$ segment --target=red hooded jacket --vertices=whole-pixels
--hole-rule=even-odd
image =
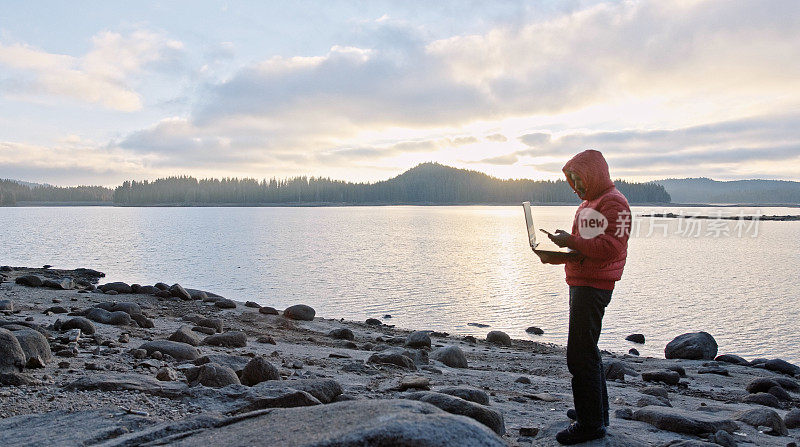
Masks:
[[[591,286],[599,289],[614,290],[615,282],[621,279],[627,256],[627,245],[631,227],[631,212],[626,198],[616,188],[610,177],[608,166],[601,152],[594,150],[587,150],[578,154],[565,164],[563,169],[565,176],[569,170],[575,173],[582,179],[586,193],[583,201],[576,212],[570,237],[566,246],[578,251],[584,256],[579,259],[565,262],[566,282],[571,286]],[[568,174],[567,179],[574,191],[575,186]]]

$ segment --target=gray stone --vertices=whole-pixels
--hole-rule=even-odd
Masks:
[[[795,408],[786,413],[784,420],[785,426],[789,429],[794,429],[800,427],[800,408]]]
[[[742,399],[742,402],[767,406],[775,408],[780,408],[780,403],[777,397],[771,394],[762,392],[760,393],[750,394],[746,396]]]
[[[144,328],[154,328],[155,326],[153,321],[142,314],[131,314],[131,319],[136,322],[139,327]]]
[[[776,386],[769,388],[768,393],[774,396],[781,401],[787,401],[787,402],[792,400],[792,398],[786,390],[779,386]]]
[[[50,362],[52,358],[52,354],[50,346],[44,335],[37,331],[32,329],[25,329],[12,332],[15,338],[16,337],[25,356],[25,363],[32,359],[37,358],[45,365]]]
[[[639,344],[644,344],[645,342],[645,337],[643,334],[637,333],[636,334],[632,334],[628,335],[625,339],[632,342]]]
[[[724,447],[737,447],[738,444],[735,438],[729,433],[723,430],[719,430],[713,435],[708,439],[717,445],[720,445]]]
[[[172,398],[177,398],[183,396],[187,391],[187,385],[179,382],[162,382],[153,377],[138,374],[124,373],[94,373],[80,378],[66,385],[65,389],[70,390],[89,390],[112,391],[135,391],[151,395]]]
[[[639,374],[629,366],[621,361],[613,360],[603,362],[605,374],[607,380],[617,380],[624,381],[626,375],[635,376]]]
[[[43,313],[47,314],[48,312],[52,314],[59,314],[68,313],[69,311],[65,308],[62,306],[52,306],[48,308],[43,312]]]
[[[672,407],[672,406],[668,399],[661,397],[650,395],[644,395],[637,400],[636,405],[638,407],[655,406],[659,406]]]
[[[446,387],[436,390],[436,392],[450,395],[458,397],[462,399],[484,405],[489,405],[489,397],[487,393],[481,390],[474,388],[462,386],[454,386],[452,387]]]
[[[205,386],[217,388],[233,384],[240,384],[240,381],[236,373],[231,368],[213,363],[208,363],[200,366],[198,373],[197,382]]]
[[[156,378],[157,380],[162,381],[173,382],[178,380],[178,376],[177,372],[173,369],[169,367],[162,367],[157,371]]]
[[[365,446],[432,447],[505,447],[503,440],[482,425],[468,418],[446,413],[429,404],[404,400],[350,400],[331,404],[296,408],[274,409],[241,415],[225,420],[208,420],[207,416],[196,417],[195,421],[169,422],[145,431],[122,436],[109,442],[109,447],[167,443],[177,446],[224,445],[229,447],[263,445],[303,447]]]
[[[134,432],[151,423],[150,419],[142,416],[122,413],[110,418],[108,409],[83,411],[69,409],[33,414],[29,414],[0,419],[0,445],[7,447],[42,447],[87,445],[87,440],[102,440],[108,438],[112,434]]]
[[[338,328],[330,331],[327,335],[332,338],[336,339],[349,340],[351,341],[355,339],[354,333],[350,329],[346,328]]]
[[[706,367],[702,367],[698,369],[698,374],[714,374],[724,376],[728,376],[730,375],[728,370],[722,367],[718,366],[708,366]]]
[[[449,413],[465,416],[474,419],[490,428],[496,433],[500,435],[505,434],[505,427],[502,413],[494,409],[450,395],[434,392],[418,392],[409,394],[409,398],[431,404]]]
[[[174,358],[180,360],[194,360],[200,357],[200,354],[197,348],[191,345],[184,343],[167,340],[155,340],[144,343],[140,348],[146,350],[149,356],[156,351],[169,355]]]
[[[544,333],[544,331],[540,328],[535,326],[531,326],[531,327],[526,328],[526,333],[528,333],[536,335],[543,335]]]
[[[129,294],[133,292],[131,287],[127,283],[121,282],[113,282],[102,285],[98,287],[102,292],[113,291],[120,293]]]
[[[658,386],[649,386],[651,387],[646,387],[639,390],[640,393],[654,396],[661,397],[668,400],[668,391],[664,387]]]
[[[699,332],[682,334],[667,344],[665,348],[665,358],[670,359],[710,360],[715,358],[718,350],[718,346],[714,338],[706,332]]]
[[[259,313],[269,315],[277,315],[280,313],[275,308],[267,306],[263,306],[259,308]]]
[[[261,306],[261,305],[255,302],[251,301],[246,301],[245,306],[251,308],[259,309]]]
[[[311,307],[307,305],[302,304],[298,304],[289,307],[284,310],[283,315],[288,318],[295,320],[309,321],[313,321],[315,314],[315,310]]]
[[[749,393],[753,394],[762,392],[763,393],[767,392],[771,388],[776,386],[780,386],[776,381],[771,378],[758,377],[752,380],[747,384],[746,389]]]
[[[490,331],[486,337],[486,341],[489,343],[505,346],[511,346],[512,342],[510,337],[505,332],[499,331]]]
[[[95,333],[95,326],[91,321],[86,318],[82,317],[74,317],[67,321],[62,324],[60,330],[63,331],[67,331],[73,329],[80,329],[81,333],[87,335],[91,335]]]
[[[725,354],[716,356],[715,361],[733,364],[737,365],[748,366],[749,362],[743,358],[737,355],[731,354]]]
[[[86,314],[86,318],[102,324],[119,325],[128,325],[132,322],[131,317],[128,313],[121,311],[110,312],[101,308],[96,307],[89,309]]]
[[[149,295],[153,295],[161,289],[159,289],[154,286],[146,285],[140,287],[137,293]]]
[[[647,382],[661,382],[665,383],[669,385],[677,385],[680,380],[680,374],[674,371],[666,370],[655,370],[653,371],[647,371],[642,373],[642,379]]]
[[[800,374],[800,368],[796,365],[792,364],[781,359],[771,359],[764,363],[764,367],[768,370],[785,374],[792,376]]]
[[[387,351],[382,351],[371,355],[367,360],[367,363],[389,364],[413,370],[417,369],[414,361],[409,357],[395,352]]]
[[[44,280],[42,286],[50,288],[60,290],[71,290],[75,288],[75,283],[72,278],[64,277],[65,278],[49,279]]]
[[[32,287],[39,287],[43,285],[43,280],[39,277],[35,275],[25,275],[16,278],[15,283],[21,285]]]
[[[213,328],[218,333],[223,332],[223,323],[221,319],[215,318],[202,318],[196,321],[196,323],[199,326]]]
[[[127,313],[132,316],[133,315],[142,314],[141,308],[138,303],[132,302],[103,302],[105,303],[100,303],[94,306],[99,308],[104,309],[110,312],[114,312],[121,311]]]
[[[211,354],[200,357],[193,362],[194,364],[199,366],[208,363],[214,363],[228,367],[235,371],[239,375],[244,369],[246,365],[250,362],[250,358],[235,355],[223,354]]]
[[[240,379],[243,385],[252,386],[267,380],[280,380],[281,377],[276,367],[262,357],[255,357],[243,368]]]
[[[191,327],[187,325],[183,325],[172,334],[168,339],[172,341],[185,343],[194,346],[200,346],[201,341],[200,337],[193,331]]]
[[[245,347],[247,344],[247,338],[245,333],[240,331],[229,331],[224,333],[212,335],[207,337],[203,340],[203,344],[214,346],[229,347]]]
[[[221,309],[235,309],[236,305],[235,301],[225,298],[221,298],[214,301],[214,306]]]
[[[19,342],[12,332],[0,327],[0,373],[14,373],[22,370],[26,362],[25,354]]]
[[[171,286],[168,290],[171,296],[187,301],[192,300],[192,296],[181,285],[176,283]]]
[[[634,420],[648,423],[662,430],[693,435],[698,435],[706,433],[715,433],[719,430],[724,430],[730,432],[738,430],[738,425],[731,420],[718,417],[715,415],[704,412],[696,412],[675,408],[656,406],[647,406],[634,412]]]
[[[788,391],[800,391],[800,384],[793,379],[778,376],[771,379],[778,383],[777,384],[783,388]]]
[[[405,346],[415,348],[431,347],[431,340],[429,335],[429,331],[415,331],[408,335],[405,341]]]
[[[431,359],[439,361],[450,367],[457,368],[468,368],[468,362],[463,352],[459,347],[450,345],[434,350],[431,354]]]
[[[771,428],[774,433],[783,436],[788,435],[787,427],[783,420],[778,413],[770,409],[761,407],[763,408],[755,408],[737,413],[733,416],[735,420],[743,422],[754,427],[765,426]]]

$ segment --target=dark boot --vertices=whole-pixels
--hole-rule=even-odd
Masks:
[[[570,425],[568,428],[557,433],[556,440],[563,445],[570,445],[582,443],[593,440],[599,439],[604,437],[606,433],[605,428],[601,426],[601,427],[594,429],[588,429],[584,428],[577,422]]]

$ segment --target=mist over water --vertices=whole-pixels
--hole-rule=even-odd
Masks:
[[[314,306],[318,316],[362,320],[371,316],[403,328],[426,329],[481,336],[494,329],[506,331],[513,337],[566,344],[569,299],[562,266],[541,265],[529,248],[521,207],[476,206],[454,207],[389,206],[385,207],[193,208],[44,207],[40,208],[0,208],[0,265],[35,266],[50,264],[57,268],[90,267],[106,272],[109,281],[150,284],[160,281],[208,290],[236,300],[251,300],[280,309],[298,302]],[[600,348],[623,353],[634,346],[644,355],[663,357],[664,344],[681,333],[705,329],[717,339],[720,353],[735,353],[747,358],[776,357],[800,363],[800,331],[796,330],[800,309],[800,222],[758,222],[757,228],[735,228],[735,222],[726,221],[727,233],[711,229],[710,221],[702,222],[696,238],[683,221],[639,219],[639,235],[631,238],[627,265],[606,312]],[[537,224],[544,229],[569,229],[575,207],[533,207]],[[690,213],[738,215],[742,208],[688,208]],[[759,214],[798,214],[794,208],[759,208]],[[635,331],[648,337],[645,345],[635,345],[623,339]],[[524,332],[529,325],[543,328],[546,334],[535,337]],[[488,324],[491,328],[468,327],[469,322]],[[676,212],[680,209],[658,208],[654,212]],[[650,210],[634,207],[634,213]]]

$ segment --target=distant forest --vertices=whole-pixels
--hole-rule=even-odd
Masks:
[[[32,186],[11,180],[6,180],[0,179],[0,206],[11,206],[21,202],[111,202],[113,199],[114,191],[108,188],[96,186],[56,187],[48,185],[36,185]]]
[[[792,181],[772,180],[750,180],[718,181],[707,178],[686,178],[684,179],[667,179],[654,182],[664,186],[671,196],[673,201],[677,203],[763,204],[800,204],[800,183]]]
[[[150,181],[127,181],[114,190],[114,202],[121,205],[242,204],[340,203],[353,204],[441,204],[537,202],[542,203],[566,202],[578,203],[577,198],[566,181],[501,180],[479,172],[449,167],[434,163],[424,163],[394,178],[374,183],[354,183],[315,177],[298,177],[281,180],[276,179],[264,180],[228,178],[220,179],[198,179],[191,177],[172,177]],[[616,185],[632,203],[670,203],[670,196],[661,185],[645,183],[632,183],[617,180]]]

